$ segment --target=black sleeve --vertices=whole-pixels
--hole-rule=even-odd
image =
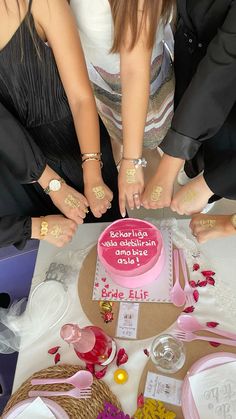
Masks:
[[[0,102],[0,160],[4,161],[8,168],[19,181],[21,183],[29,183],[38,180],[45,168],[46,162],[44,155],[33,140],[25,128],[21,126],[19,122],[11,115],[4,106]]]
[[[187,160],[193,158],[203,141],[214,136],[221,127],[225,121],[236,100],[236,0],[232,0],[231,6],[223,25],[219,30],[217,34],[210,44],[206,54],[202,60],[174,115],[171,128],[160,146],[163,151],[167,154]]]
[[[236,152],[229,151],[225,151],[221,156],[222,157],[221,162],[210,167],[206,167],[203,175],[206,182],[209,187],[214,193],[215,195],[236,201]]]
[[[31,239],[31,217],[27,216],[22,217],[20,216],[4,216],[0,218],[0,247],[4,247],[12,245],[15,245],[18,249],[22,249],[25,245],[27,240]]]

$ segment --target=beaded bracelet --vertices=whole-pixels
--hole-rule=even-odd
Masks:
[[[44,239],[47,236],[48,232],[48,222],[43,218],[40,225],[40,239]]]

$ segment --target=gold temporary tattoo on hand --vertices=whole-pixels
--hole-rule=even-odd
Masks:
[[[204,219],[200,220],[200,225],[207,228],[214,228],[216,224],[216,220],[212,219]]]
[[[58,225],[56,225],[58,224],[54,225],[50,231],[50,234],[57,239],[63,235],[63,233],[62,228]]]
[[[93,187],[92,190],[94,193],[96,198],[100,200],[102,200],[105,196],[105,191],[103,187],[101,186],[97,186],[99,187]]]
[[[130,184],[135,183],[136,181],[136,169],[134,168],[130,169],[126,169],[126,182]]]
[[[73,195],[69,194],[65,199],[65,201],[64,201],[66,205],[72,208],[78,208],[80,207],[80,203]]]
[[[185,194],[183,198],[184,203],[185,202],[189,202],[193,201],[196,197],[197,195],[196,191],[192,190],[188,190]]]
[[[153,188],[151,195],[151,201],[157,202],[160,199],[163,189],[161,186],[157,186]]]

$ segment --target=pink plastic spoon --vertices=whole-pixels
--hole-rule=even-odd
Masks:
[[[67,378],[52,378],[32,379],[30,384],[35,385],[55,384],[60,383],[67,383],[72,385],[77,388],[82,389],[83,389],[87,388],[91,386],[93,382],[93,376],[89,371],[83,370],[81,370],[77,372],[72,376]]]
[[[174,262],[175,283],[170,293],[171,302],[176,306],[179,307],[184,305],[186,300],[186,297],[184,291],[181,286],[179,280],[179,254],[177,249],[174,249],[173,255],[174,261]]]
[[[218,327],[214,328],[211,328],[207,326],[202,324],[194,317],[188,314],[182,314],[184,315],[180,315],[177,321],[178,325],[182,330],[191,332],[204,330],[212,332],[212,333],[227,337],[232,339],[236,339],[236,334],[218,329]]]

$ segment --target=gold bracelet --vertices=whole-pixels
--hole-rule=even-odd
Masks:
[[[47,236],[48,232],[48,222],[43,218],[40,225],[40,239],[44,239]]]
[[[100,158],[90,157],[87,158],[83,160],[81,165],[83,169],[83,164],[87,162],[88,161],[96,161],[100,163],[100,167],[102,168],[103,167],[103,163]]]
[[[81,156],[83,161],[85,157],[86,158],[91,158],[89,157],[93,158],[94,157],[101,158],[102,154],[101,152],[96,152],[98,153],[82,153]]]

